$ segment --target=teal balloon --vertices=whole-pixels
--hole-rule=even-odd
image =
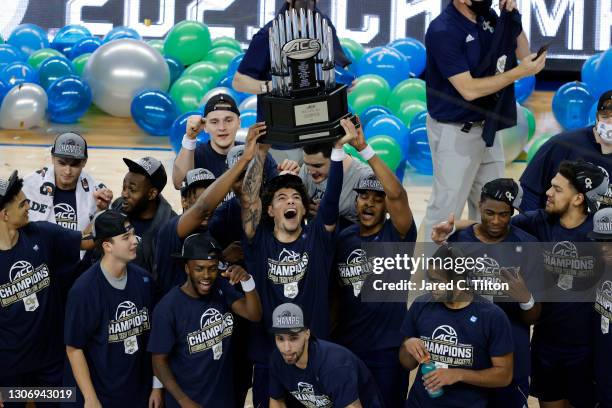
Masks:
[[[39,67],[39,76],[40,84],[45,91],[50,86],[52,82],[60,78],[71,75],[76,73],[72,62],[63,57],[50,57],[42,62]]]
[[[410,123],[410,128],[423,127],[427,126],[426,125],[426,121],[428,113],[427,111],[422,111],[418,113],[412,118],[412,119]]]
[[[403,103],[399,111],[396,116],[401,119],[404,124],[408,127],[412,127],[412,120],[419,114],[427,110],[427,106],[425,102],[417,100],[413,100],[411,101],[407,101]]]
[[[170,89],[170,95],[181,113],[198,110],[200,106],[200,102],[205,94],[210,89],[208,85],[197,77],[188,75],[184,75],[177,79]]]
[[[14,29],[7,41],[8,44],[12,45],[18,49],[24,54],[28,56],[39,49],[50,47],[46,31],[34,24],[21,24]]]
[[[140,40],[142,39],[141,35],[135,30],[129,27],[122,26],[118,26],[109,31],[103,39],[103,43],[107,43],[114,40],[132,38],[130,39]]]
[[[410,130],[403,124],[401,120],[394,116],[388,114],[386,115],[380,115],[373,118],[364,128],[364,132],[367,141],[379,135],[384,135],[392,137],[399,145],[402,156],[402,160],[406,159],[408,153],[409,141],[408,135]]]
[[[387,105],[392,112],[397,115],[400,113],[404,104],[416,100],[426,102],[426,82],[418,78],[410,78],[401,82],[394,87],[387,101]]]
[[[51,47],[62,53],[66,56],[72,58],[76,57],[71,54],[73,46],[81,40],[87,37],[92,38],[92,34],[86,27],[78,25],[67,25],[57,32],[51,44]],[[85,51],[89,53],[93,51]]]
[[[70,53],[70,59],[73,60],[79,56],[88,53],[92,53],[100,47],[103,41],[96,37],[85,37],[76,42],[72,47]]]
[[[553,113],[556,119],[565,130],[577,129],[588,125],[588,115],[591,108],[596,99],[584,83],[576,81],[562,85],[557,91],[553,97],[552,104]]]
[[[400,52],[408,61],[412,70],[412,74],[417,77],[421,75],[425,69],[426,63],[426,49],[423,43],[413,38],[400,38],[389,43],[388,47],[394,48]]]
[[[217,47],[210,50],[203,59],[203,61],[208,61],[213,63],[217,65],[223,73],[227,72],[230,62],[236,57],[242,53],[234,48],[222,47]]]
[[[396,49],[388,47],[375,47],[366,53],[359,61],[356,65],[356,72],[358,76],[373,74],[379,75],[385,79],[391,87],[395,87],[397,84],[411,76],[411,69],[410,64],[402,54]]]
[[[386,105],[389,96],[391,92],[391,88],[386,80],[380,76],[371,74],[369,75],[365,75],[358,78],[352,90],[348,96],[348,102],[351,107],[353,112],[359,115],[369,107],[375,105]]]
[[[185,66],[190,65],[204,58],[212,46],[210,32],[207,26],[200,22],[190,20],[186,20],[180,22],[173,27],[167,35],[164,44],[164,55],[172,56],[182,62]]]
[[[368,143],[376,153],[381,160],[386,163],[389,168],[393,171],[395,171],[401,163],[402,159],[401,147],[392,137],[384,135],[378,135],[369,139]]]
[[[379,105],[375,105],[367,108],[363,111],[359,117],[362,125],[365,128],[370,121],[374,118],[380,115],[391,114],[391,111],[387,107]]]
[[[170,84],[174,83],[181,75],[182,74],[184,70],[184,66],[176,59],[172,57],[165,57],[166,62],[169,68],[170,74]]]

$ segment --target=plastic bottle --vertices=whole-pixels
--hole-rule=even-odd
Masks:
[[[421,364],[421,371],[422,375],[424,375],[437,369],[436,365],[430,360],[428,360]],[[436,398],[441,396],[445,393],[444,392],[443,388],[441,388],[436,391],[431,391],[427,390],[428,393],[431,398]]]

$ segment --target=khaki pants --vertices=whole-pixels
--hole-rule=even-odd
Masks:
[[[473,127],[469,133],[461,132],[462,125],[441,123],[427,116],[427,123],[428,138],[432,156],[434,181],[432,190],[423,224],[425,228],[425,241],[430,242],[432,226],[447,219],[450,213],[455,213],[456,219],[460,219],[465,204],[468,199],[469,219],[480,220],[478,205],[482,188],[488,181],[503,177],[505,166],[503,149],[500,136],[496,136],[493,147],[487,148],[481,136],[483,127]]]

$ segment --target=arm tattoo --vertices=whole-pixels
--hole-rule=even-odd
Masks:
[[[247,236],[251,237],[253,236],[261,218],[261,201],[259,196],[263,175],[263,160],[262,155],[257,154],[249,164],[243,183],[242,189],[241,200],[242,211],[241,212],[243,228]]]

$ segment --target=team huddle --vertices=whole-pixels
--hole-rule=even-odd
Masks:
[[[495,261],[510,289],[500,292],[434,290],[411,303],[363,302],[360,293],[372,271],[362,244],[376,242],[415,242],[417,233],[405,188],[367,143],[363,131],[348,120],[341,121],[346,135],[334,143],[304,147],[303,167],[290,160],[276,163],[260,140],[265,133],[265,124],[252,125],[243,145],[235,141],[240,115],[231,96],[221,94],[207,102],[203,117],[191,117],[171,178],[180,189],[182,213],[178,216],[161,194],[168,180],[163,164],[153,157],[123,160],[127,167],[120,198],[85,171],[88,144],[76,132],[58,135],[51,151],[53,165],[21,179],[16,172],[0,180],[0,387],[77,386],[79,404],[89,407],[144,407],[243,407],[250,388],[254,406],[361,407],[523,407],[529,394],[546,401],[566,399],[575,407],[612,406],[612,335],[608,332],[612,311],[612,284],[609,276],[561,268],[547,257],[536,271],[531,261],[504,249],[535,241],[549,245],[612,240],[612,209],[608,207],[610,160],[601,154],[604,167],[584,160],[561,160],[548,183],[545,206],[513,215],[516,209],[524,209],[523,189],[514,179],[493,179],[483,186],[479,203],[480,221],[443,219],[433,228],[432,239],[440,245],[432,258],[457,258],[465,255],[458,243],[489,243],[486,256]],[[592,287],[589,302],[542,302],[529,285],[534,274],[552,279],[551,287],[562,295]],[[428,282],[447,283],[469,279],[453,269],[428,265],[424,272]],[[597,120],[608,124],[612,119],[612,96],[601,99]],[[367,165],[348,156],[342,148],[347,143],[360,152]],[[208,144],[195,146],[195,137],[203,129],[212,136]],[[602,245],[605,266],[596,270],[610,270],[610,245]],[[549,152],[563,148],[549,145],[537,162],[554,160]],[[420,367],[409,393],[409,371]],[[530,165],[524,174],[532,176],[539,171]],[[602,127],[589,134],[601,140]]]

